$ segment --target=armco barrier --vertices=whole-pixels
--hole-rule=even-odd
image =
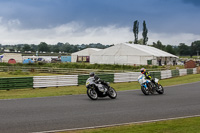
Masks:
[[[187,69],[179,69],[179,75],[182,76],[187,75]]]
[[[27,77],[7,78],[0,78],[0,90],[18,89],[29,88],[36,88],[49,87],[68,86],[84,85],[89,76],[90,75],[59,75],[55,76],[41,76]],[[127,72],[129,73],[125,73],[105,74],[98,74],[99,77],[107,82],[116,82],[114,83],[121,82],[128,82],[137,81],[138,76],[142,73],[139,72]],[[197,73],[197,69],[196,68],[192,68],[192,69],[167,70],[161,71],[156,71],[150,72],[153,78],[165,79],[177,76],[181,76],[189,74],[195,74]]]
[[[150,72],[150,73],[153,78],[155,78],[161,79],[161,72],[157,71],[154,71]]]
[[[171,70],[163,70],[165,71],[161,71],[161,79],[171,78],[172,76]]]
[[[138,76],[142,74],[139,72],[129,72],[127,73],[115,73],[114,76],[114,81],[115,83],[120,82],[126,82],[137,81]]]
[[[33,77],[18,77],[14,78],[0,78],[0,90],[4,90],[15,89],[32,88],[33,88]]]
[[[78,75],[59,75],[55,76],[34,76],[33,79],[33,88],[47,87],[51,87],[66,86],[73,86],[78,85]]]
[[[102,80],[105,80],[107,82],[114,82],[114,74],[100,74],[96,75]],[[78,78],[78,85],[83,85],[87,82],[86,81],[89,77],[89,75],[79,75]]]
[[[187,74],[193,74],[193,69],[187,69]]]
[[[175,77],[180,76],[179,71],[180,70],[171,70],[172,76],[173,77]]]
[[[197,74],[197,68],[193,68],[193,74]]]

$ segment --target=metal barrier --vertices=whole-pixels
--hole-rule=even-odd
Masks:
[[[179,75],[182,76],[187,75],[187,69],[179,69]]]
[[[180,70],[171,70],[172,76],[173,77],[175,77],[180,76],[179,71]]]
[[[161,72],[157,71],[154,71],[150,72],[150,73],[153,78],[155,78],[161,79]]]
[[[193,68],[193,74],[197,74],[197,68]]]
[[[114,81],[115,83],[120,82],[126,82],[137,81],[138,76],[142,73],[138,72],[130,72],[128,73],[115,73],[114,76]]]
[[[90,75],[59,75],[55,76],[42,76],[26,77],[6,78],[0,78],[0,90],[18,89],[29,88],[36,88],[49,87],[68,86],[84,85],[89,76]],[[113,83],[122,82],[128,82],[137,81],[138,76],[142,73],[139,72],[126,72],[128,73],[124,73],[104,74],[97,74],[101,79],[107,82],[115,82]],[[170,70],[158,71],[154,71],[150,72],[153,78],[165,79],[168,78],[190,74],[195,74],[197,73],[197,69],[195,68],[191,69],[184,69]]]
[[[33,88],[33,77],[18,77],[14,78],[0,78],[0,90],[4,90],[15,89],[32,88]]]
[[[171,78],[172,76],[171,70],[163,70],[165,71],[161,71],[161,79]]]
[[[193,69],[187,69],[187,74],[193,74]]]
[[[78,75],[59,75],[57,76],[34,76],[33,79],[33,88],[51,87],[66,86],[74,86],[78,85]]]

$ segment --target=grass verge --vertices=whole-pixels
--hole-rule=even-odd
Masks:
[[[0,76],[1,78],[6,77],[25,77],[40,76],[46,76],[59,75],[59,74],[45,73],[35,73],[27,72],[17,71],[11,72],[13,71],[9,72],[0,72]]]
[[[80,130],[74,131],[58,132],[61,133],[199,133],[200,131],[200,117],[195,117],[193,118],[188,118],[172,120],[163,121],[147,123],[137,124],[132,124],[128,125],[111,127],[94,129]]]

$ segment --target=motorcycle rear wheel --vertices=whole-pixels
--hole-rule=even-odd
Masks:
[[[98,99],[98,95],[96,91],[95,90],[95,89],[88,88],[87,90],[87,94],[89,98],[93,100],[97,100]]]

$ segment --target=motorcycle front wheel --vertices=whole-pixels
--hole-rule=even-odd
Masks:
[[[110,87],[108,90],[108,92],[107,92],[109,97],[112,99],[115,99],[117,97],[117,93],[114,88]]]
[[[157,93],[159,94],[163,94],[164,92],[164,87],[163,89],[162,85],[159,84],[156,90]]]
[[[94,90],[96,89],[88,88],[87,90],[87,94],[89,98],[93,100],[97,100],[98,99],[98,95],[96,91]]]
[[[142,91],[144,95],[149,95],[149,90],[147,89],[143,86],[141,86],[141,91]]]

